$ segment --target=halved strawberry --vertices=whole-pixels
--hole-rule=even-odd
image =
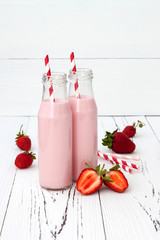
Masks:
[[[102,180],[100,176],[96,173],[96,171],[92,169],[87,168],[83,170],[80,175],[77,181],[77,187],[76,187],[78,191],[79,191],[83,194],[85,195],[90,194],[96,191],[100,188],[102,184]]]
[[[104,184],[113,190],[120,193],[124,192],[128,187],[128,182],[124,175],[121,171],[117,170],[113,170],[117,168],[112,167],[114,168],[110,169],[110,172],[108,172],[103,176],[108,177],[110,177],[110,180],[112,180],[112,182],[104,181]]]
[[[101,170],[99,164],[95,169],[90,166],[87,164],[86,164],[89,168],[84,169],[81,173],[77,181],[77,185],[76,187],[78,191],[85,195],[91,194],[92,193],[96,191],[101,187],[102,183],[103,175],[108,171],[103,167],[105,166],[104,164]],[[105,178],[105,181],[109,181],[110,177],[110,176]]]

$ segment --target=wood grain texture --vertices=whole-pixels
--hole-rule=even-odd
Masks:
[[[134,228],[129,231],[133,231],[132,235],[133,239],[145,239],[146,237],[149,239],[158,239],[160,228],[159,202],[160,200],[159,175],[159,153],[160,155],[159,148],[159,143],[156,138],[149,125],[144,117],[124,117],[126,118],[115,117],[113,120],[116,126],[121,130],[123,130],[124,126],[128,124],[131,124],[138,119],[145,123],[145,127],[137,130],[137,134],[133,140],[137,146],[134,154],[140,156],[141,160],[141,168],[142,174],[136,174],[127,176],[130,182],[131,195],[127,193],[128,196],[124,199],[125,207],[127,207],[127,203],[131,204],[133,212],[130,210],[131,217],[133,217],[132,221],[136,221],[133,225],[137,224],[137,217],[138,219],[138,224],[135,232]],[[147,225],[146,231],[144,228],[144,217],[148,223],[149,221],[151,226]],[[108,127],[108,121],[104,121],[105,130]],[[140,231],[141,233],[141,229],[144,229],[142,235],[138,235]],[[130,202],[126,200],[128,197],[131,198]],[[156,230],[157,236],[153,234]],[[109,130],[111,130],[111,125],[109,125]],[[140,209],[138,211],[137,207],[139,205]],[[130,217],[126,222],[130,221]]]
[[[151,128],[158,140],[159,142],[160,140],[160,115],[159,117],[157,116],[156,118],[152,117],[146,117],[146,121],[147,120],[149,125],[150,125]]]
[[[6,58],[43,57],[47,52],[56,57],[67,58],[70,52],[74,50],[79,58],[127,58],[155,58],[160,57],[160,50],[159,46],[160,38],[160,34],[159,30],[160,26],[160,2],[157,0],[137,0],[133,1],[121,0],[121,3],[117,0],[113,1],[107,0],[99,2],[98,0],[78,1],[71,0],[67,1],[62,0],[58,1],[46,0],[47,1],[39,0],[40,1],[32,0],[17,0],[13,1],[7,0],[0,0],[0,24],[1,45],[0,58]]]
[[[98,108],[98,115],[121,115],[123,114],[130,115],[138,114],[153,115],[160,114],[160,110],[156,106],[155,102],[160,102],[160,97],[159,93],[160,85],[160,60],[130,60],[82,59],[77,59],[77,66],[81,67],[90,68],[93,70],[94,77],[93,82],[93,89]],[[42,74],[45,72],[44,59],[30,60],[0,60],[0,115],[11,115],[16,116],[29,115],[37,116],[40,105],[42,93]],[[70,68],[70,60],[59,59],[51,60],[51,69],[54,71],[68,72]]]
[[[153,130],[159,123],[159,117],[151,117],[147,118],[143,117],[98,117],[98,148],[103,151],[109,151],[101,145],[101,140],[104,136],[106,130],[113,131],[117,126],[121,131],[126,124],[130,124],[137,119],[141,120],[146,124],[144,128],[137,130],[137,134],[134,138],[137,147],[134,155],[140,156],[141,160],[141,172],[135,171],[133,175],[128,174],[124,172],[129,182],[129,188],[124,194],[119,194],[111,191],[104,186],[96,193],[89,196],[84,196],[75,190],[75,182],[68,190],[52,191],[40,188],[38,180],[38,163],[37,159],[30,168],[23,170],[16,170],[13,164],[15,156],[18,154],[19,150],[15,147],[14,140],[15,135],[21,123],[23,123],[27,134],[32,138],[32,151],[37,152],[37,117],[32,117],[28,118],[24,117],[0,117],[0,126],[1,138],[0,142],[2,158],[0,159],[1,163],[0,174],[1,178],[0,185],[1,189],[0,194],[1,206],[0,213],[1,240],[11,240],[52,239],[82,239],[89,239],[116,240],[121,239],[142,240],[146,239],[153,240],[158,240],[160,236],[160,204],[160,194],[159,181],[160,183],[159,166],[159,141]],[[110,168],[111,164],[108,162],[99,158],[99,163],[105,163],[106,167]],[[9,154],[6,155],[7,149]]]
[[[159,206],[158,202],[159,198],[158,193],[159,189],[154,186],[157,193],[155,198],[152,194],[152,189],[153,185],[148,181],[147,176],[143,176],[143,171],[139,174],[136,170],[133,175],[125,172],[124,173],[128,179],[130,188],[123,194],[118,195],[110,190],[106,191],[105,188],[100,191],[100,197],[102,205],[102,209],[104,220],[105,225],[105,229],[111,229],[107,233],[107,239],[143,239],[158,239],[160,227],[159,224],[159,213],[158,215]],[[125,119],[120,117],[115,118],[104,117],[100,119],[101,123],[99,126],[99,142],[104,136],[106,131],[113,131],[118,127],[122,131],[126,123]],[[143,160],[143,156],[145,157],[141,150],[139,152],[135,150],[135,155],[141,156],[141,164],[145,164],[145,158]],[[103,160],[99,158],[101,162],[106,164],[109,168],[112,165]],[[104,152],[108,151],[105,147],[100,145],[100,150]],[[139,134],[141,137],[146,139],[146,136],[142,137],[143,136],[146,131],[145,130]],[[130,123],[136,118],[132,117],[128,117]],[[136,142],[137,146],[140,146],[140,143]],[[157,209],[155,216],[155,209]],[[111,216],[110,218],[107,216]],[[115,228],[112,226],[116,226]]]
[[[1,135],[0,142],[1,165],[0,170],[0,203],[1,201],[0,208],[0,233],[2,230],[3,226],[5,217],[7,213],[7,208],[9,204],[11,195],[13,189],[16,176],[17,172],[16,168],[14,166],[14,161],[16,156],[20,151],[15,146],[15,138],[21,124],[25,125],[24,126],[24,130],[28,129],[27,128],[28,122],[28,118],[26,117],[19,118],[15,117],[2,117],[4,118],[0,118],[0,131]]]

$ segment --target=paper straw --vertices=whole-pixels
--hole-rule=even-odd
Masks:
[[[126,166],[122,164],[120,164],[120,167],[127,172],[131,173],[132,175],[133,171],[133,170]]]
[[[104,159],[108,160],[108,159],[112,160],[117,164],[122,164],[126,166],[130,167],[134,169],[139,170],[140,167],[135,164],[129,162],[119,159],[118,159],[114,157],[108,156],[108,154],[104,153],[103,153],[98,150],[97,153],[98,156],[100,154]]]
[[[121,168],[127,172],[132,173],[133,172],[132,169],[131,169],[127,166],[125,165],[121,162],[116,162],[112,159],[114,158],[109,157],[105,154],[101,152],[98,150],[97,152],[97,156],[98,156],[104,159],[109,161],[113,164],[117,163],[118,164],[119,164]]]
[[[46,73],[48,77],[48,81],[49,81],[51,85],[49,89],[50,99],[50,100],[55,102],[55,99],[53,89],[53,85],[51,79],[50,81],[51,77],[51,70],[49,62],[49,57],[50,56],[46,55],[45,60]]]
[[[129,162],[127,162],[123,160],[117,159],[114,157],[113,156],[113,161],[118,164],[122,164],[131,168],[138,170],[141,168],[135,164],[133,164]]]
[[[76,70],[77,72],[76,67],[74,53],[73,51],[70,56],[72,70],[73,74],[76,74]],[[76,98],[79,99],[80,97],[79,88],[78,79],[76,79],[76,83],[75,81],[74,85]]]
[[[139,161],[141,159],[138,157],[125,155],[121,154],[107,153],[106,152],[107,155],[113,157],[127,160]]]

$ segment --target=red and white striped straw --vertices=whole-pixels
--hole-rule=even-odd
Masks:
[[[45,60],[46,73],[48,77],[48,81],[52,84],[51,85],[49,89],[49,93],[50,95],[51,101],[54,101],[55,103],[55,99],[53,89],[53,85],[51,81],[50,82],[51,74],[51,70],[49,62],[49,57],[50,56],[46,55]]]
[[[133,171],[133,170],[126,166],[122,164],[120,164],[120,167],[127,172],[131,173],[132,175]]]
[[[123,160],[118,159],[114,157],[113,156],[113,160],[115,163],[124,165],[134,169],[138,170],[141,168],[135,164],[128,162],[127,162]]]
[[[139,161],[141,159],[138,157],[125,155],[121,154],[107,153],[106,152],[107,155],[113,157],[127,160]]]
[[[75,61],[74,52],[72,52],[70,56],[72,70],[73,74],[76,74],[76,70],[77,72]],[[76,79],[76,83],[75,81],[74,85],[76,97],[78,100],[80,97],[79,88],[78,79]]]
[[[114,162],[118,164],[122,164],[129,167],[133,168],[137,170],[139,170],[140,167],[135,164],[129,162],[119,159],[115,158],[117,157],[112,157],[105,153],[103,153],[98,150],[97,152],[97,156],[99,154],[104,157],[107,161],[109,159],[114,161]]]
[[[121,164],[128,167],[138,170],[139,170],[140,167],[135,164],[122,160],[118,159],[114,157],[108,156],[107,154],[103,153],[98,150],[97,152],[97,156],[99,154],[101,154],[101,157],[103,154],[103,158],[107,160],[112,160],[117,164]]]
[[[116,164],[114,163],[121,165],[119,166],[127,172],[132,173],[132,169],[130,169],[130,166],[128,166],[127,162],[124,161],[125,163],[126,164],[122,163],[122,161],[116,159],[116,160],[115,162],[115,158],[110,157],[103,153],[98,150],[97,152],[97,156],[98,156],[106,160],[109,160],[112,164]]]

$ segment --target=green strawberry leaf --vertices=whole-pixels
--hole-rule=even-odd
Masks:
[[[99,165],[95,168],[96,172],[99,172],[100,168],[100,165]]]
[[[102,176],[102,180],[105,181],[112,182],[114,181],[110,180],[111,176],[105,177]]]
[[[102,172],[101,170],[101,174],[102,176],[106,174],[107,172],[107,170],[105,168]]]
[[[117,129],[112,133],[111,133],[107,131],[106,132],[105,137],[106,138],[102,139],[102,145],[107,146],[108,146],[109,149],[112,149],[113,140],[115,136],[114,137],[114,133],[118,131],[118,129]]]
[[[120,166],[121,165],[117,164],[108,170],[111,170],[109,171],[114,170],[119,170]]]

